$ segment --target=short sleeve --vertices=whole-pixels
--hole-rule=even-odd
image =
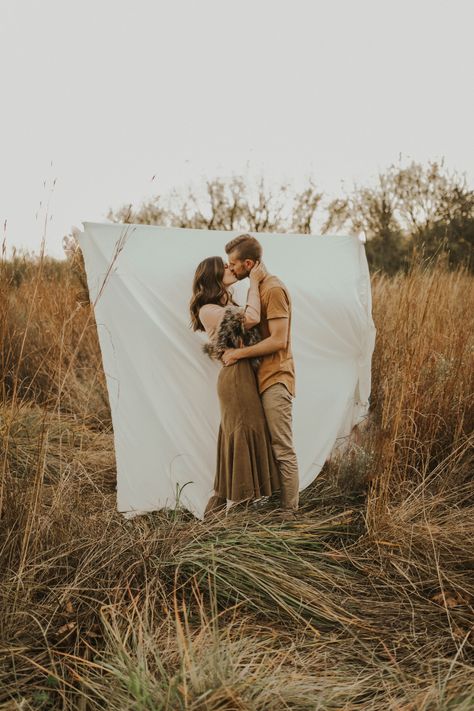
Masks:
[[[268,294],[267,301],[266,315],[267,319],[287,317],[288,319],[290,315],[290,306],[289,301],[284,289],[276,285],[275,287],[271,288]]]

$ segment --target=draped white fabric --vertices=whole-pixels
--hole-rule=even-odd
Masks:
[[[127,516],[181,504],[201,518],[212,489],[215,470],[219,409],[215,384],[220,366],[203,353],[200,346],[207,336],[192,332],[188,308],[195,268],[204,257],[219,255],[226,259],[224,245],[239,233],[149,226],[83,222],[84,229],[76,234],[84,257],[90,297],[93,302],[111,409],[117,467],[117,508]],[[367,415],[375,334],[371,313],[371,288],[364,246],[357,237],[251,233],[260,240],[264,251],[263,260],[269,272],[278,276],[288,286],[293,302],[292,341],[296,372],[296,395],[293,412],[294,441],[300,470],[300,491],[312,482],[331,453]],[[245,304],[248,280],[235,284],[235,300]]]

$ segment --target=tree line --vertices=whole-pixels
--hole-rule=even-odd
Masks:
[[[468,187],[465,176],[447,170],[443,162],[431,161],[425,166],[413,161],[408,166],[392,165],[384,172],[379,174],[374,186],[355,186],[340,197],[324,202],[324,195],[310,177],[302,191],[293,190],[287,182],[271,188],[262,177],[253,186],[241,176],[206,180],[199,193],[191,188],[181,192],[175,190],[167,195],[158,195],[134,209],[127,204],[115,211],[110,209],[107,216],[112,222],[159,225],[190,228],[313,234],[316,218],[321,217],[319,232],[328,236],[336,233],[365,234],[367,256],[371,269],[392,274],[401,270],[406,271],[414,261],[440,259],[453,268],[462,264],[474,271],[472,252],[474,237],[474,191]]]

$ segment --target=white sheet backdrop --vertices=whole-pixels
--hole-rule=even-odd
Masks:
[[[209,255],[225,256],[224,245],[240,231],[231,232],[83,222],[84,230],[76,233],[84,258],[91,301],[94,306],[111,410],[117,466],[117,509],[129,516],[167,506],[174,507],[178,501],[200,518],[211,493],[215,467],[219,411],[215,384],[220,366],[200,351],[204,336],[190,330],[188,307],[196,264]],[[371,359],[376,337],[371,314],[371,290],[364,245],[357,237],[253,233],[263,245],[266,268],[281,278],[289,289],[293,300],[292,340],[296,372],[296,398],[294,404],[294,439],[300,470],[300,491],[312,482],[331,453],[367,414],[371,377]],[[235,297],[240,304],[245,302],[248,280],[236,284]]]

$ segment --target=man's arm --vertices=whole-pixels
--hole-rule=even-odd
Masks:
[[[281,317],[279,318],[273,318],[268,320],[268,324],[270,336],[254,345],[236,349],[229,349],[224,352],[222,359],[224,365],[231,365],[243,358],[249,358],[263,356],[271,354],[286,347],[288,339],[288,329],[289,321],[288,317]]]

